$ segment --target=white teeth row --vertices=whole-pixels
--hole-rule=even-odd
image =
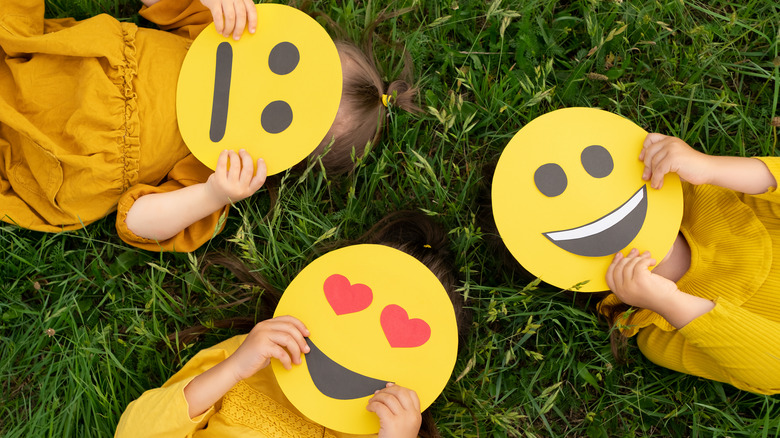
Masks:
[[[629,200],[616,210],[609,214],[591,223],[572,229],[546,233],[544,234],[553,241],[560,241],[571,240],[589,237],[599,233],[617,224],[633,211],[641,202],[644,196],[644,191],[641,187]]]

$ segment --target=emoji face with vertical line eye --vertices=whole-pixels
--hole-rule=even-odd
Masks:
[[[246,149],[254,159],[264,158],[270,176],[291,167],[315,150],[332,125],[337,113],[341,97],[342,79],[340,59],[333,41],[315,20],[295,8],[276,4],[257,4],[258,23],[256,34],[244,33],[239,41],[220,36],[212,23],[195,39],[183,63],[177,88],[177,116],[182,137],[190,150],[201,162],[214,170],[220,152],[225,149]]]
[[[285,290],[274,316],[291,315],[303,322],[311,332],[307,340],[311,351],[303,356],[302,364],[287,370],[276,360],[272,361],[273,371],[285,395],[295,407],[310,419],[328,428],[351,434],[373,434],[379,431],[378,417],[365,409],[369,399],[389,382],[414,390],[418,394],[422,411],[431,404],[443,389],[453,370],[457,352],[457,325],[451,301],[437,277],[414,257],[395,249],[380,245],[355,245],[331,252],[310,263]]]
[[[583,292],[608,290],[604,276],[614,254],[635,247],[641,251],[650,251],[659,261],[670,250],[679,230],[682,213],[682,192],[679,178],[674,174],[667,174],[662,190],[651,189],[642,178],[643,164],[638,159],[647,132],[625,118],[601,110],[585,108],[570,108],[552,112],[535,119],[519,131],[506,147],[497,165],[493,181],[492,195],[495,221],[502,239],[515,258],[530,272],[546,282],[562,288],[578,287]]]

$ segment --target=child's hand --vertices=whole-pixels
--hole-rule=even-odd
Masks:
[[[649,268],[657,263],[651,256],[649,252],[645,252],[640,255],[638,249],[633,248],[626,257],[620,253],[616,254],[606,273],[606,281],[610,289],[623,303],[633,306],[652,310],[661,313],[661,309],[669,302],[671,298],[678,290],[675,283],[659,275],[650,272]]]
[[[206,183],[209,193],[218,201],[225,205],[231,202],[237,202],[250,196],[262,187],[266,179],[267,173],[265,162],[261,159],[257,159],[257,170],[255,174],[252,158],[248,152],[242,149],[238,152],[223,150],[218,159],[215,173],[210,176]],[[231,165],[228,170],[228,158]]]
[[[225,362],[229,362],[237,382],[253,375],[268,365],[272,357],[278,359],[287,370],[291,369],[293,364],[301,364],[301,354],[311,351],[304,338],[309,335],[309,331],[302,322],[291,316],[280,316],[259,323],[252,329],[242,344]]]
[[[385,389],[380,390],[370,399],[366,409],[375,413],[379,418],[380,423],[379,438],[416,438],[419,432],[421,424],[420,402],[415,391],[388,382]]]
[[[645,166],[642,178],[647,181],[651,181],[651,188],[660,189],[663,185],[664,175],[670,172],[676,173],[683,179],[695,185],[702,184],[710,182],[712,169],[709,156],[694,150],[686,143],[678,138],[656,133],[650,133],[645,140],[638,159],[644,162]]]
[[[690,322],[713,309],[715,305],[713,301],[686,293],[679,290],[674,282],[659,275],[651,273],[648,269],[656,263],[647,251],[640,255],[636,249],[632,249],[628,256],[617,253],[607,271],[606,280],[609,287],[623,303],[633,306],[651,310],[659,314],[678,330]]]
[[[257,11],[253,0],[201,0],[201,3],[211,11],[216,30],[227,38],[232,32],[234,40],[239,40],[246,26],[250,33],[254,33],[257,25]]]

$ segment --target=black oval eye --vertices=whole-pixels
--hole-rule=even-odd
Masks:
[[[289,42],[281,42],[274,47],[270,52],[268,61],[270,70],[277,75],[285,75],[291,73],[297,66],[300,60],[300,55],[296,46]]]
[[[263,110],[261,114],[261,125],[266,131],[272,134],[280,133],[281,132],[288,128],[292,121],[293,117],[292,109],[288,103],[284,101],[275,101],[268,104]]]
[[[592,145],[585,148],[581,155],[581,163],[588,174],[595,178],[603,178],[607,176],[612,172],[614,165],[611,155],[607,149],[599,145]]]
[[[563,193],[567,186],[567,178],[563,169],[558,164],[548,163],[539,167],[534,174],[534,181],[538,189],[547,197],[554,197]]]

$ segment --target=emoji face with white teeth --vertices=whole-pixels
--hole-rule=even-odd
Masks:
[[[380,427],[375,413],[365,410],[369,399],[389,382],[414,390],[418,395],[422,410],[426,409],[442,391],[452,373],[457,353],[457,326],[451,302],[443,286],[432,272],[415,258],[401,251],[382,245],[355,245],[330,252],[312,262],[298,274],[285,291],[273,316],[291,315],[303,322],[310,332],[307,342],[312,351],[302,356],[302,363],[287,371],[277,359],[271,362],[275,376],[286,397],[299,411],[311,420],[333,430],[354,434],[376,434]]]
[[[264,158],[269,176],[293,166],[315,150],[330,128],[336,116],[341,98],[342,74],[339,56],[334,43],[325,30],[312,18],[298,9],[278,4],[258,4],[257,9],[258,24],[255,34],[244,33],[238,42],[216,32],[213,22],[194,40],[183,62],[177,86],[177,117],[182,138],[195,157],[214,170],[220,151],[246,149],[254,159]]]
[[[632,122],[618,115],[592,108],[569,108],[554,111],[534,119],[515,135],[504,150],[497,164],[492,184],[493,215],[501,238],[515,258],[530,272],[549,284],[566,289],[578,286],[580,291],[590,292],[607,290],[605,274],[614,254],[635,247],[641,251],[650,251],[659,261],[670,250],[679,230],[683,206],[680,180],[675,173],[666,174],[662,190],[653,189],[642,178],[643,164],[638,158],[647,132]]]

